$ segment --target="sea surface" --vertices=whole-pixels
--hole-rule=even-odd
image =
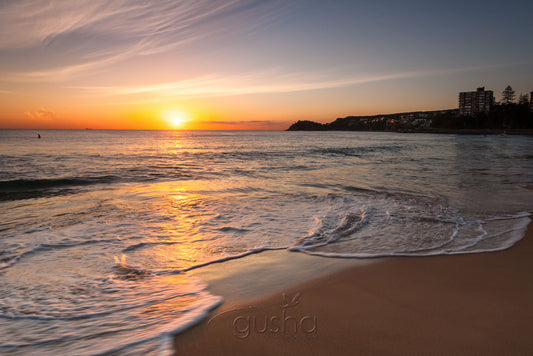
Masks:
[[[272,249],[338,258],[368,258],[382,256],[417,256],[489,252],[508,248],[523,237],[533,209],[533,191],[524,188],[533,183],[533,136],[475,136],[354,132],[292,132],[40,130],[41,139],[33,130],[0,130],[0,355],[34,355],[155,354],[171,352],[170,336],[204,317],[208,311],[222,302],[220,297],[210,294],[205,283],[186,272],[203,265]]]

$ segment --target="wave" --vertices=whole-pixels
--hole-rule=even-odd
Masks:
[[[145,169],[128,169],[121,171],[117,171],[112,174],[97,176],[67,177],[61,178],[39,179],[20,179],[0,181],[0,201],[7,201],[29,199],[44,197],[73,194],[81,192],[81,188],[100,184],[127,183],[144,183],[158,180],[173,179],[189,179],[193,177],[191,174],[182,172],[177,168],[169,165],[166,170],[156,171],[152,171]],[[195,178],[200,178],[197,174]]]
[[[227,261],[242,258],[254,254],[260,253],[266,251],[281,250],[285,250],[288,248],[286,247],[262,247],[250,249],[244,252],[239,254],[226,256],[221,258],[202,263],[191,266],[182,270],[183,272],[187,272],[195,269],[207,266],[213,264],[221,263]]]
[[[190,306],[186,313],[176,320],[167,324],[163,325],[158,329],[151,332],[144,332],[141,337],[136,337],[134,342],[131,338],[121,343],[114,346],[108,346],[107,349],[101,351],[96,355],[105,355],[123,352],[130,348],[137,347],[142,345],[148,348],[156,349],[159,355],[171,355],[174,353],[173,340],[175,335],[179,334],[197,324],[208,316],[210,311],[222,304],[223,298],[218,296],[206,295]]]
[[[337,226],[327,230],[321,220],[318,228],[309,235],[302,238],[288,248],[289,251],[300,252],[315,256],[342,258],[371,258],[401,256],[431,256],[491,252],[504,250],[511,247],[523,238],[528,225],[531,221],[529,212],[521,212],[514,215],[499,216],[475,221],[464,221],[459,215],[454,221],[450,221],[450,217],[431,218],[419,220],[433,224],[433,230],[429,230],[417,238],[418,242],[409,235],[405,240],[398,231],[396,236],[382,234],[372,231],[364,232],[365,225],[370,225],[372,217],[367,217],[368,213],[362,210],[361,214],[347,213]],[[411,219],[408,226],[414,225],[417,219]],[[441,231],[435,230],[439,227],[449,226]],[[492,226],[493,222],[504,223],[498,226]],[[442,235],[436,239],[433,235]],[[421,231],[427,226],[422,225]]]
[[[220,228],[219,228],[216,230],[223,232],[239,234],[243,234],[251,231],[247,229],[237,228],[229,226],[225,226]]]
[[[147,247],[163,245],[170,245],[179,244],[179,242],[175,241],[158,241],[156,242],[143,242],[132,245],[129,246],[123,249],[123,252],[128,252]]]
[[[109,340],[110,332],[105,330],[101,331],[91,332],[89,336],[85,334],[67,333],[60,336],[55,335],[50,338],[38,341],[19,343],[14,342],[0,344],[0,353],[26,350],[30,353],[37,350],[39,354],[51,354],[49,347],[53,345],[55,354],[65,346],[64,353],[83,355],[105,355],[121,353],[172,355],[173,351],[173,336],[188,329],[206,318],[210,311],[217,307],[223,302],[223,298],[209,294],[206,290],[197,295],[198,299],[180,311],[181,316],[177,317],[175,312],[172,318],[167,317],[164,323],[154,321],[139,325],[124,323],[119,327],[115,328],[115,333],[134,335],[134,337],[124,336]],[[88,314],[72,317],[54,317],[23,315],[4,315],[0,314],[0,318],[12,322],[19,320],[34,320],[34,322],[79,323],[84,327],[90,326],[97,320],[114,315],[119,311],[126,312],[130,310],[142,310],[143,304],[121,309],[116,310],[107,310],[101,313]],[[151,300],[143,305],[148,306],[152,304],[170,302],[177,300],[182,296],[178,295],[167,298],[156,300]],[[90,344],[90,340],[95,338],[100,339],[107,339],[102,344]]]
[[[7,192],[22,191],[57,188],[72,186],[79,186],[103,183],[110,183],[120,179],[118,176],[106,175],[105,176],[83,177],[62,178],[48,179],[21,179],[6,181],[0,181],[0,192]]]
[[[387,152],[397,152],[405,149],[409,146],[393,144],[395,145],[362,146],[358,147],[339,147],[317,148],[310,150],[310,154],[314,154],[330,156],[339,156],[362,157],[371,154]]]
[[[2,258],[0,261],[0,274],[3,269],[9,268],[19,261],[20,259],[40,252],[60,249],[64,249],[83,246],[95,244],[110,243],[116,242],[116,239],[97,239],[95,240],[87,240],[79,242],[65,243],[50,244],[46,243],[42,243],[33,248],[27,250],[22,252],[16,253],[10,256]],[[5,254],[9,254],[9,251],[1,251]]]
[[[79,187],[100,184],[107,184],[119,181],[122,178],[111,175],[106,175],[104,176],[82,177],[43,179],[20,179],[5,181],[0,181],[0,201],[9,201],[44,197],[71,194],[79,192]]]
[[[369,221],[367,211],[361,210],[361,214],[353,213],[346,213],[338,225],[331,229],[326,229],[323,221],[320,221],[320,228],[315,232],[312,235],[299,239],[296,245],[300,245],[306,249],[310,249],[334,243],[344,237],[347,237],[362,229]]]
[[[152,275],[152,273],[146,269],[136,267],[126,264],[126,255],[123,254],[120,259],[114,255],[115,264],[114,268],[116,272],[117,276],[123,279],[140,279]]]

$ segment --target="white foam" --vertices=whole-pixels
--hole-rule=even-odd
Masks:
[[[514,215],[499,216],[491,217],[480,221],[464,222],[461,218],[461,223],[457,222],[456,227],[448,238],[444,239],[436,246],[429,248],[402,250],[391,249],[387,251],[347,251],[341,247],[336,248],[339,239],[323,239],[321,243],[306,243],[305,238],[300,240],[288,249],[292,251],[302,252],[311,255],[327,257],[348,258],[370,258],[400,256],[425,256],[446,255],[470,253],[479,253],[503,250],[512,246],[523,237],[530,221],[531,214],[527,212],[521,212]],[[504,222],[504,228],[490,233],[486,231],[486,224],[493,221]],[[499,240],[496,245],[483,247],[481,245],[485,242],[498,237],[506,237]],[[467,227],[476,226],[477,235],[468,235]],[[362,235],[345,239],[344,242],[354,239],[362,238],[371,239],[372,235]],[[308,238],[314,242],[317,237],[312,235]],[[454,242],[459,241],[459,238],[463,239],[453,247]],[[329,249],[326,251],[321,251],[322,246]],[[427,234],[431,234],[430,230]]]
[[[175,321],[161,326],[157,329],[144,334],[141,336],[134,334],[128,338],[123,340],[119,343],[98,352],[98,354],[104,355],[151,343],[157,343],[158,356],[174,355],[173,337],[182,332],[195,325],[207,317],[208,313],[213,309],[219,306],[223,301],[222,297],[210,295],[207,292],[200,300],[192,304],[189,309],[185,314]]]

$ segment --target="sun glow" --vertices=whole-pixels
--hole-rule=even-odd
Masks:
[[[191,120],[190,114],[180,111],[166,111],[164,114],[166,120],[175,128],[182,126],[182,125]]]

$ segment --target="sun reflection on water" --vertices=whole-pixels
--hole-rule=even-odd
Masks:
[[[213,227],[217,225],[213,221],[220,215],[214,209],[211,201],[198,192],[217,188],[209,185],[204,181],[187,181],[178,183],[174,182],[159,183],[148,186],[140,186],[132,188],[134,194],[146,197],[146,210],[152,212],[150,219],[140,220],[141,228],[145,235],[142,242],[132,247],[127,251],[128,259],[131,264],[147,266],[151,269],[164,270],[182,270],[194,265],[205,262],[212,258],[214,252],[210,242],[220,236],[220,231]]]

